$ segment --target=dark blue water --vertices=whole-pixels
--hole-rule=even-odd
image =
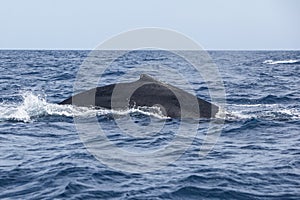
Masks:
[[[209,53],[219,69],[226,91],[225,123],[223,124],[221,134],[214,148],[204,157],[199,157],[199,150],[204,139],[209,120],[189,121],[182,121],[175,119],[167,119],[148,110],[129,110],[120,112],[68,106],[60,106],[56,104],[73,94],[73,85],[80,66],[88,56],[89,51],[11,51],[1,50],[0,55],[0,199],[156,199],[299,199],[300,193],[300,51],[213,51]],[[163,149],[174,139],[179,126],[183,124],[189,127],[199,123],[198,131],[187,149],[179,154],[178,159],[159,169],[140,172],[135,171],[142,163],[134,163],[130,156],[111,162],[119,164],[119,169],[97,159],[85,147],[76,128],[73,117],[78,117],[89,123],[95,115],[108,139],[118,148],[130,152],[141,153]],[[184,72],[197,96],[209,100],[209,93],[205,81],[198,79],[182,60],[171,54],[158,51],[138,51],[118,59],[104,72],[102,85],[116,82],[130,70],[140,66],[144,70],[151,64],[151,75],[165,76],[171,83],[175,79],[159,69],[161,65]],[[114,114],[118,115],[117,119],[122,123],[132,122],[144,130],[165,123],[164,128],[157,132],[130,136],[122,134],[114,119]],[[106,62],[107,55],[100,59],[100,65]],[[153,163],[153,168],[160,165],[164,158],[159,162]],[[145,166],[150,161],[144,156]],[[104,147],[108,141],[99,141]],[[129,165],[133,167],[128,170]]]

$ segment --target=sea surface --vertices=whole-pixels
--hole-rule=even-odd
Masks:
[[[90,51],[46,50],[0,50],[0,199],[300,199],[300,51],[209,51],[212,61],[216,65],[226,93],[226,106],[222,108],[224,122],[215,144],[205,157],[200,155],[201,148],[211,121],[206,119],[192,120],[183,120],[166,118],[150,108],[144,109],[113,110],[86,108],[57,104],[73,94],[78,72],[89,56]],[[133,51],[115,60],[101,73],[102,79],[94,85],[105,85],[118,82],[137,80],[140,72],[149,74],[165,82],[176,85],[210,102],[210,92],[206,83],[185,60],[168,51]],[[105,136],[98,139],[100,157],[95,156],[87,147],[79,133],[76,118],[80,119],[86,123],[87,131],[95,116]],[[169,162],[165,162],[169,155],[159,154],[176,138],[181,126],[194,127],[198,126],[185,150],[168,152],[177,158]],[[106,52],[98,57],[95,65],[104,65],[116,52]],[[122,151],[123,159],[118,160],[105,158],[101,159],[101,148],[112,157]],[[167,70],[179,72],[188,82],[189,87]],[[100,72],[89,70],[90,76],[98,76]],[[127,131],[118,127],[118,123],[125,127],[129,124]],[[92,87],[87,77],[86,88]],[[135,72],[128,78],[124,78],[129,72]],[[140,155],[137,160],[131,155]],[[163,123],[163,128],[156,129],[156,124],[159,128]],[[158,156],[153,158],[146,153]],[[189,131],[183,133],[188,137]],[[135,131],[130,131],[133,126]]]

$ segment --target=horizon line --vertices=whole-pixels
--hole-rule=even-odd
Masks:
[[[26,50],[31,51],[29,50],[36,51],[34,50],[39,51],[37,50],[43,51],[41,50],[48,51],[54,50],[61,51],[92,51],[97,49],[81,48],[0,48],[0,50]],[[204,49],[202,50],[209,51],[300,51],[300,47],[299,49]],[[154,49],[149,49],[152,50],[156,50]],[[122,50],[124,49],[119,49]],[[156,49],[159,50],[161,49]],[[108,50],[110,50],[109,48]],[[146,48],[145,50],[147,50]]]

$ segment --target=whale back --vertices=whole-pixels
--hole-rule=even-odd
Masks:
[[[78,106],[87,106],[100,107],[110,109],[112,108],[112,103],[114,109],[123,109],[141,106],[145,106],[149,107],[156,106],[160,107],[163,114],[169,117],[176,118],[210,118],[215,116],[219,109],[217,106],[195,96],[179,88],[159,81],[146,74],[141,74],[139,80],[127,83],[120,83],[94,88],[75,95],[61,102],[60,104],[72,104]]]

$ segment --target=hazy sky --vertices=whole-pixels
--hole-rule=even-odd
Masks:
[[[198,0],[147,0],[79,0],[0,0],[0,48],[5,49],[79,49],[92,49],[105,40],[121,32],[135,28],[150,27],[160,27],[176,30],[190,37],[207,49],[300,49],[300,0],[208,0],[204,1]]]

